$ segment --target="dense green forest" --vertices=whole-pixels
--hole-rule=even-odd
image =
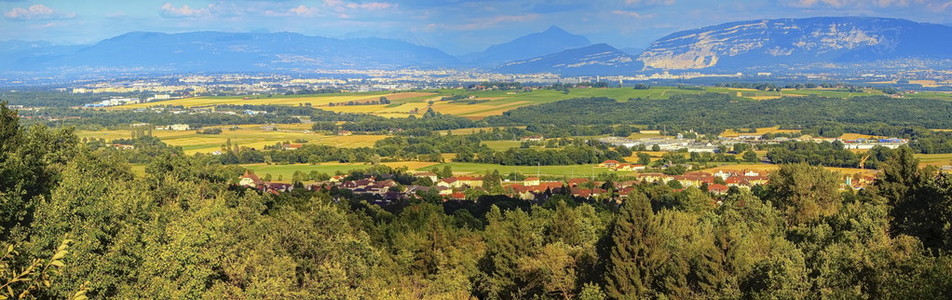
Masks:
[[[952,102],[939,100],[907,99],[899,100],[886,97],[875,96],[844,99],[811,96],[799,97],[786,97],[778,100],[762,101],[740,99],[720,94],[704,94],[700,95],[674,95],[665,100],[633,99],[622,102],[607,98],[582,98],[519,108],[505,113],[501,116],[488,117],[486,121],[492,125],[553,124],[557,125],[600,124],[645,124],[670,128],[691,129],[703,133],[719,133],[725,129],[766,127],[779,125],[788,128],[810,128],[832,123],[846,125],[863,125],[871,123],[883,123],[895,126],[918,126],[928,128],[952,128]]]
[[[78,293],[94,298],[490,298],[628,299],[633,298],[868,298],[939,299],[952,293],[952,176],[921,168],[906,147],[889,154],[875,183],[864,191],[838,191],[839,175],[802,164],[783,165],[766,187],[715,197],[695,188],[675,190],[663,185],[642,184],[621,203],[557,196],[539,204],[497,196],[482,196],[477,201],[437,202],[423,196],[383,207],[325,192],[295,191],[278,195],[264,194],[231,185],[243,170],[194,157],[156,151],[143,176],[133,175],[127,157],[80,143],[71,130],[21,126],[15,113],[0,106],[0,241],[11,247],[0,261],[0,282],[10,288],[2,294],[10,298],[25,292],[36,298],[68,298]]]

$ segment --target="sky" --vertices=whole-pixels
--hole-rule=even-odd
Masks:
[[[594,42],[603,42],[619,48],[645,48],[654,40],[677,31],[735,21],[771,18],[795,18],[825,16],[868,16],[902,18],[922,22],[952,24],[952,0],[602,0],[499,0],[479,1],[457,0],[330,0],[307,1],[287,0],[243,0],[221,1],[194,0],[0,0],[0,41],[11,40],[48,41],[58,44],[90,44],[131,31],[148,31],[172,33],[196,31],[259,32],[293,32],[339,38],[377,37],[394,38],[440,49],[451,54],[462,54],[480,51],[491,45],[505,42],[526,34],[542,31],[554,25],[573,33],[584,35]]]

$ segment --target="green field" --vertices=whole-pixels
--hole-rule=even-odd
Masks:
[[[346,173],[353,170],[363,170],[371,167],[371,163],[346,163],[329,162],[314,165],[308,164],[276,164],[272,165],[262,164],[245,164],[240,166],[251,170],[257,175],[262,178],[269,173],[273,181],[286,182],[290,182],[295,171],[300,171],[304,173],[309,173],[313,171],[320,173],[326,173],[332,175],[339,172]],[[383,164],[395,168],[406,167],[410,170],[414,170],[423,169],[430,166],[436,165],[438,163],[426,162],[392,162]],[[283,177],[280,181],[278,179],[279,175]]]
[[[518,172],[528,176],[534,176],[538,174],[545,176],[588,177],[598,173],[611,172],[606,168],[600,168],[589,165],[534,166],[505,166],[493,164],[469,163],[444,163],[440,164],[429,162],[394,162],[382,164],[394,167],[406,167],[410,170],[428,170],[450,166],[455,174],[483,174],[489,171],[497,170],[501,173],[506,174],[513,172]],[[281,165],[251,164],[240,165],[251,170],[261,178],[270,173],[273,181],[278,181],[278,176],[282,176],[281,182],[290,182],[294,172],[299,171],[306,173],[315,171],[332,175],[338,172],[348,173],[348,171],[366,169],[370,167],[370,163],[324,163],[315,165],[305,164]],[[616,172],[620,175],[631,175],[635,172]]]
[[[495,151],[503,151],[507,150],[511,148],[519,148],[523,142],[519,141],[509,140],[504,141],[487,141],[481,142],[486,146]]]
[[[952,165],[952,154],[916,154],[915,156],[919,159],[921,164],[927,165],[944,166],[948,165]]]
[[[513,172],[518,172],[528,176],[534,176],[538,174],[545,176],[588,177],[597,174],[607,172],[613,172],[605,168],[599,168],[592,165],[569,165],[547,166],[506,166],[493,164],[471,163],[457,163],[444,163],[425,168],[423,169],[442,168],[445,166],[450,166],[454,173],[477,174],[483,174],[489,171],[497,170],[502,174],[507,174]],[[620,175],[629,175],[634,174],[634,172],[616,172]]]

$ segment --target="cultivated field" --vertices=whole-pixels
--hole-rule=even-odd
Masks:
[[[778,126],[774,126],[776,127],[756,128],[756,133],[742,133],[736,132],[732,129],[725,130],[724,132],[719,135],[722,137],[736,137],[742,135],[761,135],[769,133],[798,133],[800,130],[783,130]]]
[[[947,166],[952,165],[952,154],[916,154],[915,156],[919,159],[921,164],[924,165],[943,166]]]
[[[735,97],[759,100],[775,99],[784,96],[802,96],[813,95],[842,98],[871,95],[882,95],[878,90],[867,90],[860,92],[819,88],[815,89],[785,90],[779,92],[745,89],[710,87],[699,89],[692,89],[667,86],[658,86],[645,90],[638,90],[630,88],[574,88],[568,94],[556,90],[509,91],[472,91],[461,89],[444,89],[421,92],[381,92],[325,94],[311,95],[269,96],[265,95],[214,97],[198,97],[111,107],[107,109],[129,109],[168,105],[194,107],[228,104],[237,105],[247,104],[254,105],[296,105],[309,104],[314,107],[337,112],[364,113],[387,117],[407,117],[413,114],[420,115],[430,108],[440,113],[456,115],[473,119],[480,119],[524,106],[534,105],[582,97],[605,97],[626,101],[631,98],[656,99],[668,99],[673,95],[684,94],[721,93]],[[952,100],[952,93],[936,92],[922,92],[917,94],[906,95],[907,98],[930,98]],[[351,102],[377,101],[382,96],[390,100],[391,104],[359,105],[329,105]],[[441,98],[455,95],[470,96],[474,98],[458,101],[440,101]],[[467,100],[475,100],[471,105]]]
[[[415,100],[435,94],[431,93],[399,92],[401,93],[373,92],[374,93],[344,93],[309,95],[286,95],[264,96],[258,95],[244,96],[198,97],[135,104],[112,107],[112,109],[130,109],[165,105],[189,107],[196,107],[216,105],[289,105],[294,106],[304,104],[310,104],[314,107],[324,107],[333,103],[337,104],[352,101],[357,102],[374,101],[383,96],[394,102]]]
[[[386,137],[382,135],[356,135],[348,136],[324,135],[307,131],[309,124],[280,124],[275,126],[273,130],[263,125],[239,125],[237,130],[228,129],[232,126],[216,126],[223,129],[222,133],[214,135],[198,134],[195,130],[183,131],[154,130],[153,135],[169,145],[181,146],[186,154],[201,153],[210,153],[218,150],[230,139],[233,144],[258,149],[281,142],[293,142],[300,139],[309,141],[308,143],[350,148],[363,147],[372,147],[376,141]],[[79,138],[104,138],[107,142],[116,139],[131,138],[131,130],[102,130],[100,131],[78,131]]]

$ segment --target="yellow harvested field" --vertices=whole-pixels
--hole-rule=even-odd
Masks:
[[[201,153],[209,153],[219,150],[230,139],[232,143],[240,146],[258,149],[262,149],[267,146],[286,141],[292,143],[296,140],[305,140],[312,144],[328,145],[338,147],[350,148],[365,147],[372,147],[375,142],[387,136],[381,135],[355,135],[347,136],[325,135],[302,130],[302,124],[284,124],[276,126],[276,130],[266,130],[263,125],[241,125],[235,130],[227,129],[232,126],[222,126],[224,129],[221,134],[213,135],[197,134],[195,130],[183,131],[154,130],[153,135],[169,145],[176,146],[181,146],[186,154]],[[107,141],[118,139],[131,138],[131,130],[103,130],[101,131],[78,131],[78,136],[82,138],[101,138]]]
[[[861,139],[878,139],[882,137],[869,135],[852,133],[846,133],[839,137],[841,139],[850,140],[863,138]]]
[[[342,106],[324,107],[320,107],[320,109],[337,112],[348,113],[363,113],[367,114],[374,113],[383,109],[387,105],[380,104],[378,105],[362,105]]]
[[[242,97],[199,97],[126,105],[113,107],[109,109],[130,109],[157,106],[163,106],[168,105],[190,107],[216,105],[224,105],[228,104],[233,105],[296,105],[308,103],[315,107],[325,107],[332,103],[336,103],[354,101],[356,102],[378,100],[381,96],[387,97],[390,101],[397,100],[434,95],[433,93],[404,92],[406,93],[394,93],[390,94],[386,93],[373,94],[322,96],[292,97],[274,96],[270,97],[264,96]]]
[[[941,82],[943,81],[929,80],[910,80],[909,83],[912,84],[918,84],[924,87],[931,88],[946,86],[952,85],[952,81],[947,81]]]
[[[626,138],[630,139],[634,139],[649,138],[664,137],[664,136],[659,134],[641,133],[633,133]]]
[[[499,115],[506,111],[532,104],[528,101],[517,101],[504,104],[466,104],[444,103],[436,103],[433,105],[433,109],[438,112],[445,114],[450,114],[477,119],[481,119],[493,115]]]
[[[742,135],[760,135],[768,133],[798,133],[800,130],[784,130],[779,128],[779,126],[774,126],[776,127],[758,128],[756,129],[756,133],[738,133],[731,129],[726,130],[719,136],[726,137],[736,137]]]

